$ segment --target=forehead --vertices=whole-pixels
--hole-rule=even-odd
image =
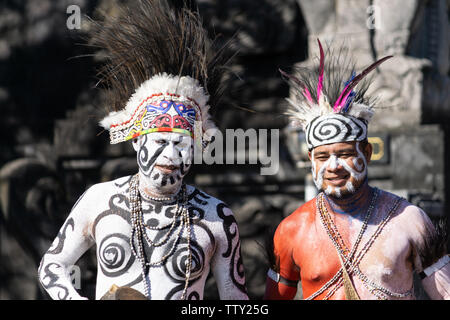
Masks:
[[[335,143],[324,145],[319,146],[313,149],[314,154],[323,153],[331,154],[346,151],[357,151],[356,147],[356,143],[357,142],[354,141],[350,142],[343,142]]]
[[[186,142],[193,139],[192,138],[192,137],[185,134],[180,133],[176,132],[156,132],[152,133],[146,134],[147,140],[150,141],[164,140],[171,141],[182,141]]]

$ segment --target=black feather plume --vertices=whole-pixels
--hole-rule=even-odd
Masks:
[[[275,255],[273,237],[276,229],[272,229],[267,232],[264,233],[263,244],[257,243],[260,247],[264,256],[266,265],[266,267],[271,269],[278,273],[279,273],[280,269],[280,264],[279,257]]]
[[[448,236],[446,219],[440,219],[432,223],[434,226],[434,230],[430,230],[424,240],[422,246],[418,250],[422,264],[422,268],[424,269],[434,264],[435,263],[446,254],[449,252],[447,250]]]
[[[130,97],[141,84],[156,74],[165,72],[169,74],[181,76],[189,76],[198,80],[210,97],[209,103],[212,108],[217,104],[223,92],[222,79],[227,66],[232,56],[228,52],[229,42],[222,46],[217,45],[219,41],[210,39],[198,11],[191,11],[186,4],[176,7],[170,5],[166,0],[141,0],[132,2],[127,6],[120,5],[118,17],[111,17],[105,16],[98,20],[92,20],[90,34],[90,45],[98,49],[103,57],[104,65],[98,70],[99,84],[109,92],[109,111],[117,111],[123,109]]]

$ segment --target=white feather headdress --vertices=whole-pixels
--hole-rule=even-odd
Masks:
[[[317,71],[303,70],[299,71],[299,75],[289,75],[280,70],[283,76],[288,79],[294,93],[293,98],[286,99],[290,106],[287,113],[290,117],[292,125],[306,131],[306,138],[309,149],[325,144],[347,141],[360,141],[367,138],[367,126],[374,113],[373,104],[370,99],[365,96],[368,84],[359,89],[354,87],[369,73],[392,56],[385,57],[375,62],[357,75],[353,71],[349,78],[343,80],[342,73],[335,73],[336,68],[342,68],[341,61],[338,57],[325,67],[325,55],[321,44],[318,39],[320,54],[319,67]],[[329,72],[324,75],[325,68]]]

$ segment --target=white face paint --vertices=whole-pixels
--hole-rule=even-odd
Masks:
[[[316,186],[319,190],[323,190],[326,194],[340,198],[344,195],[353,194],[367,175],[367,161],[364,155],[359,148],[359,142],[356,142],[355,149],[357,156],[353,156],[351,157],[347,156],[343,158],[339,155],[339,149],[335,150],[327,146],[320,146],[321,150],[328,148],[333,151],[329,155],[327,160],[322,163],[320,161],[316,161],[315,156],[316,149],[311,152],[312,170],[313,178]],[[349,174],[349,177],[345,183],[345,185],[341,187],[326,183],[324,185],[324,177],[327,170],[334,171],[340,166]]]
[[[167,132],[145,134],[133,141],[133,146],[137,154],[137,162],[139,167],[140,185],[140,191],[152,196],[170,196],[178,192],[182,183],[183,178],[189,172],[193,157],[193,138],[179,133]]]

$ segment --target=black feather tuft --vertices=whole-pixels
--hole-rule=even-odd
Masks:
[[[263,240],[263,244],[261,244],[257,242],[261,249],[262,249],[265,260],[268,269],[269,268],[270,268],[276,272],[279,273],[280,269],[280,264],[279,257],[275,256],[273,238],[276,229],[272,229],[274,230],[267,232],[266,231]]]
[[[140,0],[131,2],[128,6],[119,6],[117,17],[105,16],[96,21],[92,20],[90,31],[90,44],[95,48],[99,49],[104,61],[103,66],[98,70],[99,84],[108,91],[109,99],[109,111],[117,111],[123,109],[130,97],[141,84],[156,74],[165,72],[169,74],[181,76],[189,76],[198,80],[210,97],[209,104],[212,108],[217,105],[223,92],[222,79],[232,56],[227,52],[230,47],[229,42],[222,46],[218,45],[217,39],[211,40],[202,24],[202,20],[198,11],[191,11],[183,0],[182,6],[171,6],[166,0]]]
[[[446,219],[440,219],[432,223],[434,224],[434,229],[429,232],[422,245],[418,250],[422,264],[423,269],[427,268],[435,263],[442,257],[448,253],[447,249],[448,237],[447,226]]]

